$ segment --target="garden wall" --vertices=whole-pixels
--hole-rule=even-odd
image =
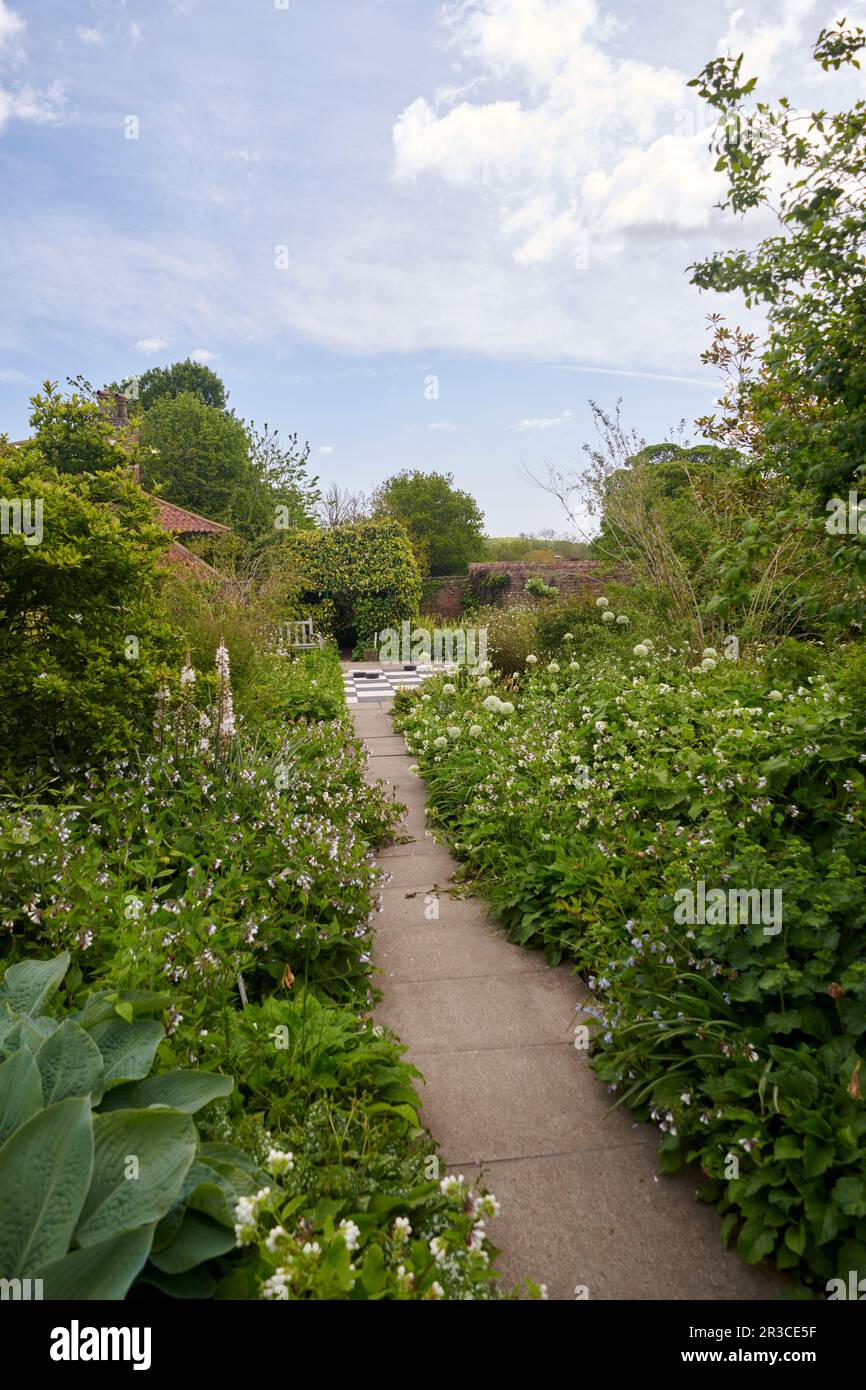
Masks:
[[[534,562],[510,561],[476,562],[469,565],[469,582],[486,574],[506,576],[510,582],[501,592],[496,601],[502,606],[528,601],[528,596],[525,591],[526,581],[535,575],[549,585],[555,586],[562,597],[572,597],[586,593],[600,594],[611,577],[609,571],[595,561],[575,560],[547,564]]]

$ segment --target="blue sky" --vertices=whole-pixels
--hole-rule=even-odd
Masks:
[[[704,108],[684,84],[716,53],[743,51],[767,98],[785,92],[802,105],[834,104],[842,84],[807,62],[811,42],[838,10],[812,0],[700,5],[684,0],[451,0],[0,0],[0,428],[16,439],[26,432],[28,398],[44,379],[82,373],[97,384],[195,353],[222,374],[238,414],[308,438],[321,479],[363,491],[403,466],[448,471],[480,500],[491,535],[568,525],[554,502],[521,480],[520,466],[575,465],[589,433],[588,396],[611,408],[621,394],[627,422],[651,440],[711,409],[717,384],[699,360],[712,308],[748,324],[737,301],[714,302],[689,287],[686,267],[713,247],[742,244],[770,228],[759,219],[744,229],[712,209],[723,188],[713,171]]]

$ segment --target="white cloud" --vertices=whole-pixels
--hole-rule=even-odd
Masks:
[[[801,57],[805,57],[804,36],[808,27],[812,38],[817,37],[818,28],[830,22],[827,16],[821,15],[819,23],[815,22],[816,0],[775,0],[775,18],[766,18],[766,5],[760,6],[757,15],[747,6],[738,7],[729,17],[729,27],[719,41],[719,51],[734,57],[744,53],[743,77],[759,76],[762,87],[766,79],[775,77],[791,46],[795,47]]]
[[[683,179],[692,178],[697,145],[671,135],[658,171],[653,156],[644,164],[639,157],[661,140],[688,100],[685,74],[676,69],[609,55],[602,46],[613,25],[596,0],[454,0],[446,12],[451,41],[463,65],[478,69],[475,84],[506,84],[517,91],[488,100],[462,100],[448,109],[447,93],[439,92],[437,107],[419,96],[402,111],[393,128],[395,178],[405,184],[433,174],[455,187],[480,187],[497,197],[500,228],[518,266],[535,266],[573,255],[594,236],[604,240],[608,222],[625,227],[632,208],[638,228],[653,222],[694,227],[697,201],[705,196],[704,226],[718,194],[719,179],[707,194],[706,177],[676,197],[681,207],[665,218],[657,216],[663,202],[668,204],[678,165]],[[575,191],[598,169],[620,166],[618,184],[609,191],[617,206],[607,218],[602,177],[590,184],[592,222]],[[701,162],[713,173],[704,138]],[[628,153],[638,157],[639,167],[622,162]],[[628,179],[636,181],[635,196],[629,199]]]
[[[198,348],[190,354],[191,360],[200,364],[206,365],[215,360],[219,354],[204,348]]]
[[[0,369],[0,384],[11,384],[25,379],[23,373],[14,369],[5,369]]]
[[[133,45],[137,45],[141,41],[142,35],[142,30],[140,25],[135,21],[131,21],[129,30],[130,34],[130,39]]]
[[[104,46],[106,41],[104,33],[101,29],[78,25],[76,28],[76,33],[80,41],[86,45],[95,46]]]
[[[11,40],[25,28],[25,22],[17,12],[13,10],[6,4],[6,0],[0,0],[0,49]]]
[[[429,424],[427,428],[432,431],[456,432],[458,427],[452,421],[436,421]]]
[[[154,338],[145,338],[137,341],[135,344],[136,349],[147,354],[155,354],[160,352],[167,347],[167,340],[158,337]]]
[[[58,120],[63,99],[63,88],[56,81],[42,94],[28,84],[22,84],[10,89],[0,86],[0,134],[11,120],[30,121],[37,124],[44,124]],[[25,30],[25,22],[15,10],[11,9],[5,0],[0,0],[0,52],[4,51],[13,61],[20,60],[23,55],[16,42],[17,38]]]
[[[325,455],[329,455],[334,453],[334,446],[330,445],[324,445],[319,447],[316,451],[317,453]]]
[[[510,428],[522,432],[529,430],[546,430],[571,425],[574,421],[574,412],[568,409],[555,417],[547,417],[531,418],[520,420]]]

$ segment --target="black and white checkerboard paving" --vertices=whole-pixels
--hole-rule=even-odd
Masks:
[[[392,667],[385,669],[374,667],[360,667],[343,673],[344,691],[347,704],[351,705],[393,698],[398,689],[418,688],[426,678],[440,673],[447,668],[418,663],[404,668]]]

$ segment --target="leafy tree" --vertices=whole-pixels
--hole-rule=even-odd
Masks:
[[[322,500],[317,476],[309,477],[310,444],[306,442],[301,448],[298,433],[291,434],[284,444],[279,435],[265,423],[261,432],[251,421],[248,427],[250,455],[253,468],[267,494],[268,502],[272,510],[271,525],[277,506],[280,510],[278,530],[298,529],[315,525],[316,514]]]
[[[750,438],[756,466],[779,475],[811,495],[815,519],[815,545],[828,544],[822,525],[830,500],[862,485],[866,468],[866,101],[858,99],[848,111],[799,113],[782,97],[775,108],[761,101],[749,109],[757,78],[741,78],[742,57],[712,59],[693,84],[721,116],[714,148],[729,185],[722,206],[738,213],[768,207],[779,217],[780,233],[765,237],[752,251],[717,252],[692,268],[693,284],[720,292],[741,291],[747,304],[766,305],[770,336],[755,371],[754,344],[730,334],[717,335],[714,354],[732,361],[737,377],[723,418],[700,422],[709,433],[725,442]],[[819,34],[812,56],[825,72],[858,63],[866,34],[843,21]],[[866,573],[866,548],[857,534],[852,541],[841,536],[833,547],[835,563],[851,587],[838,604],[838,614],[864,611],[853,591]],[[798,508],[789,513],[781,506],[775,529],[803,525]],[[779,170],[787,171],[787,183],[778,193]]]
[[[205,402],[189,391],[176,396],[163,396],[142,416],[141,433],[143,457],[141,485],[170,501],[250,534],[274,523],[266,488],[251,459],[249,437],[242,421]]]
[[[154,518],[152,506],[124,469],[83,473],[49,464],[36,443],[22,449],[0,444],[0,497],[30,500],[32,515],[38,503],[40,524],[30,535],[10,527],[0,543],[0,768],[46,772],[122,754],[149,728],[165,663],[176,658],[171,636],[158,611],[156,563],[170,540]],[[63,417],[76,444],[92,418],[86,404],[66,404]],[[80,411],[80,429],[75,429],[71,411]]]
[[[111,423],[97,404],[75,389],[69,396],[62,396],[56,383],[44,381],[42,393],[32,397],[30,423],[34,433],[30,445],[36,447],[43,465],[62,474],[78,474],[110,471],[130,463],[130,451],[122,446]]]
[[[419,470],[405,470],[381,484],[374,495],[374,516],[393,518],[404,526],[411,540],[420,566],[432,575],[459,574],[467,572],[469,562],[484,557],[483,514],[472,496],[453,487],[453,474],[425,473]]]
[[[150,369],[138,379],[138,395],[141,408],[146,411],[150,409],[160,400],[166,397],[175,398],[184,393],[195,394],[205,405],[224,410],[228,397],[222,379],[207,366],[187,358],[170,366]]]

